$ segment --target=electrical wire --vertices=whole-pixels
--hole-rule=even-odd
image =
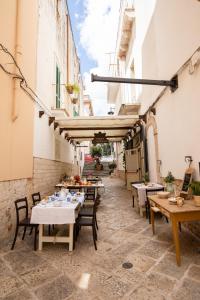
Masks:
[[[18,71],[18,73],[14,73],[9,71],[0,63],[0,68],[8,75],[12,77],[12,79],[16,79],[20,81],[19,86],[20,84],[20,87],[31,99],[33,101],[41,108],[48,117],[51,117],[52,115],[51,113],[44,103],[38,96],[32,88],[28,85],[27,81],[24,76],[16,60],[9,50],[2,44],[0,42],[0,51],[4,52],[6,54],[11,58],[12,62],[15,66]]]

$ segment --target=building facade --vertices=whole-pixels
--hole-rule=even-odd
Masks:
[[[80,65],[73,37],[66,0],[38,0],[34,1],[18,0],[14,1],[9,0],[0,2],[0,41],[1,45],[0,58],[1,67],[0,72],[0,103],[1,107],[0,130],[2,145],[1,149],[0,192],[1,197],[0,206],[0,216],[2,221],[0,228],[0,240],[6,240],[11,237],[15,226],[14,200],[27,196],[31,205],[31,193],[39,191],[42,196],[52,193],[55,185],[64,174],[71,176],[82,172],[84,156],[81,149],[67,139],[67,134],[61,132],[56,121],[82,114],[83,86],[80,71]],[[78,86],[77,94],[67,93],[66,84],[72,84]]]
[[[160,182],[171,170],[180,188],[186,169],[188,168],[190,160],[192,160],[191,166],[194,170],[193,177],[196,181],[200,179],[200,145],[196,139],[200,134],[200,130],[198,112],[200,108],[200,104],[198,99],[200,74],[200,40],[198,31],[200,27],[200,1],[174,0],[165,1],[161,0],[136,0],[134,1],[122,1],[122,7],[125,6],[125,10],[121,10],[121,14],[120,19],[124,19],[124,14],[133,4],[134,16],[134,21],[130,22],[131,30],[127,36],[126,30],[119,31],[116,52],[115,64],[120,65],[120,61],[124,64],[123,73],[126,77],[140,79],[170,80],[177,75],[178,83],[178,87],[175,91],[171,91],[170,87],[147,85],[133,85],[134,89],[134,97],[129,96],[130,103],[140,104],[139,113],[142,119],[141,123],[145,131],[145,137],[148,151],[147,156],[149,177],[152,182]],[[112,90],[108,93],[111,102],[116,104],[116,114],[120,112],[119,108],[125,95],[119,97],[117,91]],[[192,230],[199,235],[199,225],[193,223]],[[121,51],[119,46],[121,42]]]

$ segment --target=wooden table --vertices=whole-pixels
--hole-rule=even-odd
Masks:
[[[176,261],[178,266],[182,265],[181,264],[180,248],[179,233],[178,225],[180,222],[191,221],[196,221],[200,220],[200,207],[195,206],[193,201],[191,200],[185,200],[185,204],[181,207],[176,206],[178,205],[173,205],[169,204],[169,200],[167,199],[162,199],[157,196],[158,195],[151,195],[153,196],[148,196],[150,202],[151,208],[151,221],[153,234],[155,234],[154,217],[154,208],[152,207],[158,207],[161,212],[164,215],[169,219],[171,220],[172,226],[172,230],[175,247],[176,255]]]

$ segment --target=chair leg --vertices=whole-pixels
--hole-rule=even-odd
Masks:
[[[164,218],[166,218],[166,222],[169,223],[169,221],[167,217]]]
[[[148,200],[147,201],[148,214],[149,224],[151,224],[151,220],[150,211],[150,204]]]
[[[133,203],[132,205],[134,208],[134,196],[132,196]]]
[[[51,231],[51,225],[48,225],[48,234],[50,237]]]
[[[98,231],[98,228],[97,219],[95,215],[95,224]]]
[[[29,234],[30,235],[31,235],[33,230],[33,228],[32,226]]]
[[[35,229],[34,242],[34,251],[38,250],[37,249],[37,229],[38,229],[36,225]]]
[[[15,234],[13,242],[11,249],[12,251],[14,248],[15,244],[18,233],[18,228],[19,228],[17,224]]]
[[[179,229],[180,233],[182,230],[181,226],[181,222],[179,222]]]
[[[26,232],[26,225],[24,228],[23,237],[22,235],[22,240],[24,240]]]
[[[148,218],[148,213],[147,202],[146,200],[145,204],[146,218],[147,220]]]
[[[93,239],[95,250],[97,250],[96,240],[97,236],[94,224],[92,227],[93,231]]]

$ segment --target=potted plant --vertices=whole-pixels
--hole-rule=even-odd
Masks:
[[[170,193],[174,192],[174,185],[175,177],[173,176],[171,171],[169,171],[167,175],[164,179],[164,181],[166,184],[166,191],[170,192]]]
[[[69,94],[73,94],[74,89],[74,85],[69,83],[66,84],[66,89]]]
[[[111,175],[114,171],[115,168],[116,170],[117,165],[114,161],[108,165],[109,169],[110,169],[109,174]]]
[[[144,183],[146,186],[148,184],[149,180],[149,174],[150,173],[146,172],[143,177]]]
[[[190,185],[190,187],[192,191],[193,199],[195,203],[196,206],[200,206],[200,182],[196,181],[193,181]]]

